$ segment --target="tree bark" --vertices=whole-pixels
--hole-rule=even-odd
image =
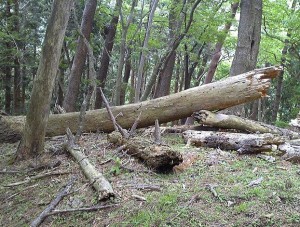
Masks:
[[[123,105],[125,104],[126,94],[126,92],[131,71],[131,51],[129,47],[127,50],[127,54],[125,64],[124,74],[123,79],[123,84],[121,89],[120,100],[120,104]]]
[[[120,99],[122,87],[122,79],[123,71],[125,60],[126,43],[128,30],[133,18],[134,9],[136,5],[137,0],[133,0],[135,1],[132,1],[130,13],[127,20],[126,25],[122,14],[120,10],[120,15],[122,22],[122,34],[120,48],[120,54],[119,58],[118,67],[117,73],[115,90],[114,99],[114,104],[116,105],[120,105]]]
[[[240,19],[238,31],[238,41],[234,57],[230,71],[230,76],[234,76],[255,69],[258,54],[261,35],[262,9],[262,0],[255,0],[251,1],[247,0],[241,0],[240,9],[241,7]],[[244,116],[244,105],[232,108],[230,112],[236,115]]]
[[[143,137],[135,137],[126,139],[118,132],[113,132],[108,135],[108,141],[115,144],[119,146],[124,145],[126,150],[128,154],[132,155],[140,159],[144,164],[152,169],[157,172],[161,172],[166,173],[172,171],[173,167],[181,163],[182,162],[182,158],[181,154],[173,149],[166,145],[158,144],[150,140]]]
[[[250,120],[243,118],[238,117],[234,115],[228,115],[217,113],[213,113],[206,110],[202,110],[194,113],[193,116],[198,123],[211,126],[218,128],[229,129],[233,129],[240,130],[245,132],[260,133],[268,133],[277,134],[282,136],[286,136],[292,139],[300,138],[300,134],[289,130],[280,128],[272,125],[268,125],[263,123]]]
[[[100,68],[97,74],[97,79],[99,82],[99,86],[103,89],[104,89],[108,72],[109,65],[111,52],[113,48],[114,42],[117,26],[119,19],[119,15],[122,4],[123,1],[119,0],[117,0],[116,3],[114,10],[114,14],[111,20],[108,30],[108,32],[105,37],[105,43],[102,51],[102,55],[100,64]],[[101,95],[98,89],[97,88],[96,95],[95,109],[100,109],[102,106],[102,100]]]
[[[5,66],[4,69],[4,75],[5,73],[4,79],[5,97],[5,112],[8,114],[12,113],[11,112],[11,104],[12,100],[11,91],[12,84],[11,79],[12,77],[11,72],[11,68],[7,66]]]
[[[12,70],[11,63],[13,60],[12,54],[11,52],[13,48],[12,46],[13,46],[10,40],[6,40],[5,43],[6,48],[8,51],[6,56],[4,60],[6,62],[6,66],[2,67],[5,75],[4,79],[5,95],[5,112],[8,114],[12,113],[11,109],[12,97],[11,90],[12,92],[11,86],[12,88]],[[11,10],[11,1],[6,1],[5,12],[6,21],[7,27],[8,32],[12,29],[11,26],[12,15]]]
[[[218,65],[219,61],[221,57],[221,52],[223,44],[229,31],[232,24],[232,20],[233,20],[236,14],[238,6],[239,6],[239,2],[231,4],[231,14],[230,21],[226,23],[224,28],[223,31],[224,35],[222,35],[222,36],[215,46],[214,54],[213,54],[211,62],[209,67],[208,72],[205,78],[205,84],[210,83],[211,83]]]
[[[69,129],[67,129],[67,134],[68,138],[67,147],[66,147],[68,151],[76,160],[79,164],[84,174],[89,180],[95,190],[97,191],[98,195],[98,201],[102,200],[107,199],[111,197],[114,197],[114,193],[113,189],[111,185],[106,179],[101,172],[97,171],[93,165],[90,162],[87,157],[84,153],[79,147],[75,145],[75,139]]]
[[[148,20],[146,32],[143,45],[137,74],[137,79],[135,91],[135,102],[139,102],[140,100],[140,96],[141,92],[143,75],[145,60],[147,56],[148,46],[152,24],[154,16],[155,11],[158,3],[158,0],[153,0],[152,3],[150,14]]]
[[[80,36],[77,41],[76,54],[75,54],[70,74],[68,87],[67,88],[66,94],[63,105],[64,109],[68,112],[74,112],[76,109],[76,102],[79,91],[80,86],[81,76],[83,72],[85,63],[86,62],[87,48],[83,40],[83,37]],[[97,4],[97,0],[90,0],[86,2],[86,3],[82,18],[81,26],[81,30],[86,39],[89,40],[92,29],[93,21],[94,16]]]
[[[46,130],[50,109],[50,103],[56,75],[60,58],[63,41],[71,10],[73,4],[73,0],[55,0],[53,4],[52,12],[48,23],[45,37],[41,53],[41,57],[38,69],[37,75],[35,79],[31,96],[29,108],[26,118],[26,120],[21,142],[18,149],[16,158],[19,159],[27,158],[31,156],[36,156],[44,150],[44,143]]]
[[[20,115],[22,111],[21,108],[22,99],[21,94],[21,86],[22,88],[21,81],[21,75],[20,56],[19,50],[20,46],[20,42],[19,38],[17,38],[14,44],[17,52],[14,57],[14,93],[13,91],[14,100],[13,104],[14,108],[14,115]],[[14,6],[13,25],[13,33],[14,31],[16,35],[20,32],[19,11],[19,0],[14,0]]]
[[[197,131],[189,130],[182,133],[185,141],[189,145],[214,148],[219,148],[223,150],[237,150],[240,154],[249,153],[254,153],[268,151],[272,150],[272,145],[279,145],[284,143],[286,141],[282,137],[268,133],[262,134],[255,134],[233,133],[226,132],[204,131]]]
[[[141,113],[140,121],[138,127],[152,126],[157,118],[160,123],[164,123],[191,116],[192,114],[200,109],[213,110],[220,110],[257,99],[265,96],[270,85],[270,79],[274,78],[280,73],[281,67],[270,67],[268,68],[259,69],[234,77],[232,77],[202,86],[192,88],[178,93],[152,100],[138,103],[115,107],[110,107],[114,115],[123,114],[117,118],[119,124],[124,128],[130,128],[135,121],[138,115]],[[52,136],[64,134],[67,127],[71,128],[72,132],[76,132],[78,125],[78,117],[79,113],[65,113],[67,114],[50,115],[47,131],[47,136]],[[87,132],[100,130],[107,132],[114,130],[114,128],[105,109],[86,111],[86,120],[84,125],[83,132]],[[20,136],[21,130],[24,124],[24,117],[8,117],[3,116],[0,119],[0,142],[7,141],[17,141]]]

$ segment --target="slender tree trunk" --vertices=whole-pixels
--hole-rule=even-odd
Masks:
[[[21,97],[21,110],[24,115],[25,111],[25,107],[26,93],[26,67],[25,63],[22,67],[21,74],[21,82],[22,86]]]
[[[275,101],[273,102],[272,109],[271,122],[274,123],[276,122],[279,109],[281,98],[282,89],[283,85],[283,81],[284,69],[280,74],[277,80],[276,90],[275,97]],[[282,51],[281,64],[284,68],[286,61],[286,56],[288,48],[288,45],[289,41],[287,40],[285,40],[285,45]]]
[[[14,59],[14,89],[13,94],[14,100],[13,104],[14,114],[16,115],[20,115],[22,111],[21,110],[21,75],[20,58],[19,53],[20,55],[19,47],[20,49],[20,43],[19,39],[17,39],[14,44],[17,51],[17,54],[15,54]],[[14,0],[14,12],[12,20],[13,20],[13,31],[17,34],[19,34],[20,30],[19,17],[19,0]]]
[[[64,36],[73,4],[73,0],[54,0],[53,5],[52,12],[48,23],[44,41],[43,44],[40,61],[36,77],[35,78],[29,106],[29,110],[27,114],[21,142],[18,149],[16,158],[17,160],[27,158],[31,156],[35,156],[44,151],[44,143],[46,130],[50,109],[50,103],[52,95],[52,92],[58,68]]]
[[[199,4],[200,4],[201,0],[198,0],[194,2],[191,10],[188,21],[183,32],[175,38],[175,31],[181,28],[182,19],[186,12],[181,12],[180,19],[178,20],[177,12],[176,8],[179,1],[173,2],[173,6],[170,12],[169,17],[170,38],[171,38],[170,50],[167,54],[162,60],[164,63],[163,69],[159,73],[157,84],[154,94],[154,98],[160,97],[169,94],[170,90],[170,86],[172,73],[174,67],[176,56],[176,50],[180,44],[182,40],[186,35],[190,28],[193,21],[194,12]],[[183,3],[186,4],[186,2]],[[154,80],[155,82],[155,77]]]
[[[97,74],[97,79],[99,82],[99,86],[103,89],[104,89],[108,72],[108,70],[110,62],[110,57],[112,49],[113,49],[114,41],[116,33],[117,25],[119,21],[119,16],[122,5],[123,0],[117,0],[116,3],[114,10],[114,14],[111,20],[110,24],[108,28],[108,31],[105,37],[105,43],[102,51],[102,55],[100,63],[100,68]],[[96,94],[96,98],[95,107],[96,109],[100,109],[102,105],[102,99],[101,95],[100,90],[97,89]]]
[[[241,0],[241,9],[239,26],[238,31],[238,41],[235,53],[230,72],[230,76],[235,76],[254,69],[256,65],[261,35],[262,9],[262,0],[255,0],[251,1],[247,0]],[[240,116],[245,116],[244,105],[240,105],[233,108],[229,111],[233,114]]]
[[[120,14],[122,22],[122,34],[120,50],[120,54],[119,58],[117,74],[114,99],[114,104],[116,105],[120,105],[120,99],[122,87],[122,79],[123,71],[125,60],[126,43],[127,35],[128,30],[133,18],[134,9],[136,5],[137,1],[138,0],[133,0],[135,1],[132,1],[130,13],[127,20],[126,25],[122,14],[120,11]]]
[[[281,100],[281,96],[283,84],[283,81],[284,69],[279,76],[277,82],[276,89],[275,100],[273,103],[272,109],[271,122],[274,123],[276,122],[280,104]],[[281,64],[281,66],[285,67],[286,61],[286,56],[289,45],[289,39],[286,39],[285,41],[285,45],[282,51]],[[295,10],[296,5],[297,1],[295,0],[293,0],[292,5],[292,10]],[[288,31],[287,34],[288,38],[290,35],[290,31]]]
[[[176,65],[175,80],[174,93],[175,93],[179,92],[180,72],[180,56],[179,58],[178,56]]]
[[[4,75],[5,73],[4,79],[5,97],[5,112],[9,114],[11,113],[11,104],[12,100],[11,89],[12,86],[11,81],[12,76],[11,73],[11,68],[7,66],[5,67],[4,68]]]
[[[189,88],[190,88],[191,82],[191,74],[189,74],[189,57],[187,45],[185,43],[184,47],[185,46],[184,64],[184,75],[185,73],[184,88],[185,90]]]
[[[130,77],[131,69],[131,51],[129,47],[127,50],[127,52],[128,52],[126,57],[124,73],[123,82],[122,88],[120,96],[120,105],[124,105],[125,103],[126,89],[127,91],[128,82]]]
[[[169,39],[170,41],[169,46],[170,52],[164,63],[162,70],[159,73],[158,79],[155,90],[154,94],[154,98],[156,98],[168,95],[170,92],[170,86],[174,67],[176,58],[176,49],[177,49],[176,45],[180,46],[179,45],[182,39],[176,42],[175,39],[176,30],[181,28],[181,24],[183,19],[181,15],[179,21],[178,20],[178,15],[179,15],[176,9],[179,2],[178,0],[177,0],[172,3],[172,7],[170,11],[169,18]]]
[[[147,26],[146,32],[142,49],[142,51],[139,64],[137,75],[137,81],[135,91],[135,102],[139,102],[140,98],[141,91],[142,85],[143,75],[145,60],[147,56],[148,43],[149,41],[151,29],[155,11],[159,0],[153,0],[152,3],[151,9],[148,21]]]
[[[69,81],[63,105],[64,109],[68,112],[72,112],[76,110],[76,102],[79,92],[81,77],[84,69],[85,61],[86,63],[87,48],[83,40],[83,37],[79,36],[75,54],[70,74]],[[97,4],[97,0],[88,0],[86,3],[82,18],[81,27],[82,33],[88,41],[90,37],[92,30],[93,20]]]
[[[22,97],[21,96],[21,72],[19,60],[18,58],[15,58],[14,65],[14,96],[13,94],[14,98],[14,115],[19,115],[22,113],[21,108]]]
[[[11,55],[13,54],[11,52],[12,48],[12,44],[10,41],[6,41],[5,43],[7,51],[8,50],[9,50],[5,59],[6,65],[5,67],[4,65],[4,78],[5,98],[5,112],[9,114],[12,113],[11,105],[12,103],[12,93],[11,89],[12,85],[12,70],[11,63],[13,60]],[[9,32],[11,29],[11,19],[12,15],[11,10],[11,1],[7,0],[6,2],[5,13],[7,28],[6,28]]]
[[[215,46],[215,48],[213,56],[209,67],[208,72],[206,76],[204,84],[211,83],[218,65],[219,61],[221,57],[221,52],[224,42],[232,24],[232,20],[233,20],[236,14],[239,4],[238,2],[236,3],[231,4],[231,20],[225,24],[225,26],[223,30],[224,35],[222,36]]]
[[[174,51],[171,55],[168,62],[165,65],[160,74],[159,77],[157,84],[157,86],[154,94],[154,98],[156,98],[168,95],[169,93],[170,95],[170,87],[172,76],[176,58],[176,52]]]

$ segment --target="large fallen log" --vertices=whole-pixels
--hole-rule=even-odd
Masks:
[[[187,144],[197,146],[215,148],[219,148],[223,150],[237,150],[240,154],[249,153],[256,153],[265,151],[269,151],[272,149],[272,145],[279,145],[284,143],[285,139],[280,136],[268,133],[262,134],[249,134],[237,133],[225,132],[203,131],[198,131],[188,130],[183,133],[184,140]]]
[[[200,109],[213,110],[220,110],[240,104],[252,101],[261,97],[265,97],[270,86],[270,80],[278,75],[282,68],[276,66],[254,70],[249,72],[212,83],[193,88],[174,94],[156,99],[151,100],[138,103],[121,106],[111,107],[112,113],[116,116],[121,112],[117,119],[118,123],[124,128],[129,128],[134,122],[137,116],[142,112],[138,127],[145,127],[151,125],[158,119],[160,123],[164,123],[179,119],[188,117]],[[46,136],[52,136],[64,134],[67,126],[75,133],[78,127],[79,112],[69,113],[54,115],[50,114],[46,132]],[[23,116],[16,117],[10,116],[0,116],[0,142],[14,142],[19,140],[24,125],[25,117]],[[105,108],[100,110],[86,111],[86,120],[83,127],[83,132],[97,131],[98,130],[108,132],[113,131],[114,127]]]
[[[292,139],[300,138],[300,134],[296,132],[287,129],[283,129],[275,126],[243,118],[233,115],[228,115],[217,113],[213,113],[209,111],[205,110],[200,111],[196,112],[192,115],[198,123],[202,124],[207,125],[219,128],[232,129],[240,130],[245,132],[260,133],[268,133],[277,134],[282,136],[286,136]]]

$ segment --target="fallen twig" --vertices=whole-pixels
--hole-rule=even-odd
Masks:
[[[262,180],[263,182],[263,177],[261,177],[257,179],[252,181],[248,184],[248,187],[256,186],[260,184],[261,184]]]
[[[5,199],[6,201],[14,197],[24,191],[26,191],[31,188],[38,186],[40,184],[35,184],[24,188],[20,190],[16,193],[13,194]]]
[[[207,183],[206,187],[213,195],[215,197],[221,201],[222,202],[223,201],[221,197],[220,199],[220,197],[217,193],[215,189],[215,187],[218,187],[216,185],[208,184]]]
[[[131,196],[139,201],[146,201],[148,200],[144,197],[139,195],[134,194]]]
[[[118,204],[114,204],[110,205],[103,205],[87,207],[77,208],[72,209],[58,210],[54,210],[46,215],[49,216],[53,215],[69,213],[74,212],[83,211],[87,212],[100,210],[101,209],[105,209],[115,207],[120,205]]]
[[[69,193],[76,179],[73,175],[63,190],[57,194],[56,198],[53,200],[51,202],[40,214],[32,223],[31,221],[30,227],[35,227],[39,226],[48,215],[57,205],[63,198],[65,196]]]
[[[11,187],[20,185],[28,183],[34,180],[35,180],[51,176],[58,175],[69,174],[72,172],[66,171],[64,172],[51,172],[47,173],[34,176],[30,177],[29,177],[23,181],[21,181],[13,183],[6,185],[3,186],[5,187]]]

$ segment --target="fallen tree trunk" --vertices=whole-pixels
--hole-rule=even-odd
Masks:
[[[183,133],[184,140],[189,144],[197,146],[215,148],[219,148],[223,150],[237,150],[240,154],[249,153],[256,153],[266,151],[272,150],[272,145],[277,145],[282,144],[286,141],[280,136],[268,133],[262,134],[252,134],[234,133],[226,132],[202,131],[198,131],[188,130]]]
[[[292,119],[289,124],[291,129],[295,131],[300,132],[300,112],[299,112],[297,117],[296,119]]]
[[[125,139],[127,138],[122,137],[121,133],[115,131],[108,135],[108,141],[119,146],[123,146],[125,145],[124,149],[126,149],[128,154],[138,158],[147,166],[157,172],[168,172],[172,171],[173,167],[179,164],[183,161],[181,154],[173,149],[166,145],[156,143],[150,140],[143,137],[136,137]]]
[[[266,96],[267,91],[270,86],[270,80],[278,75],[282,68],[276,66],[254,70],[240,75],[197,87],[192,88],[175,94],[147,101],[121,106],[111,107],[112,114],[116,116],[121,112],[123,116],[118,116],[117,122],[124,128],[129,128],[134,122],[138,115],[142,112],[138,127],[144,127],[152,125],[157,118],[160,123],[164,123],[188,117],[200,109],[213,110],[219,110],[255,100]],[[75,133],[78,127],[79,112],[70,113],[51,115],[50,114],[46,132],[46,136],[52,136],[64,134],[67,126]],[[25,117],[0,116],[0,142],[15,142],[19,140],[25,121]],[[86,111],[86,119],[83,126],[83,132],[97,131],[98,130],[106,132],[114,131],[114,127],[105,109]]]
[[[286,153],[281,157],[285,160],[298,163],[300,162],[300,140],[290,140],[283,144],[278,146],[278,148],[281,152],[282,151]]]
[[[103,175],[103,174],[96,170],[94,166],[90,163],[87,157],[79,148],[75,146],[74,141],[74,137],[70,131],[71,130],[67,129],[67,133],[68,141],[66,145],[66,148],[69,153],[74,157],[79,164],[84,174],[89,180],[91,184],[98,194],[98,199],[99,201],[107,199],[114,196],[115,195],[111,185],[106,179]]]
[[[282,136],[286,136],[292,139],[300,138],[300,134],[292,131],[263,123],[243,118],[233,115],[228,115],[209,112],[211,111],[202,110],[197,112],[192,115],[198,123],[202,124],[207,125],[219,128],[231,129],[235,129],[247,132],[258,133],[256,132],[264,133],[268,133],[277,134]]]

